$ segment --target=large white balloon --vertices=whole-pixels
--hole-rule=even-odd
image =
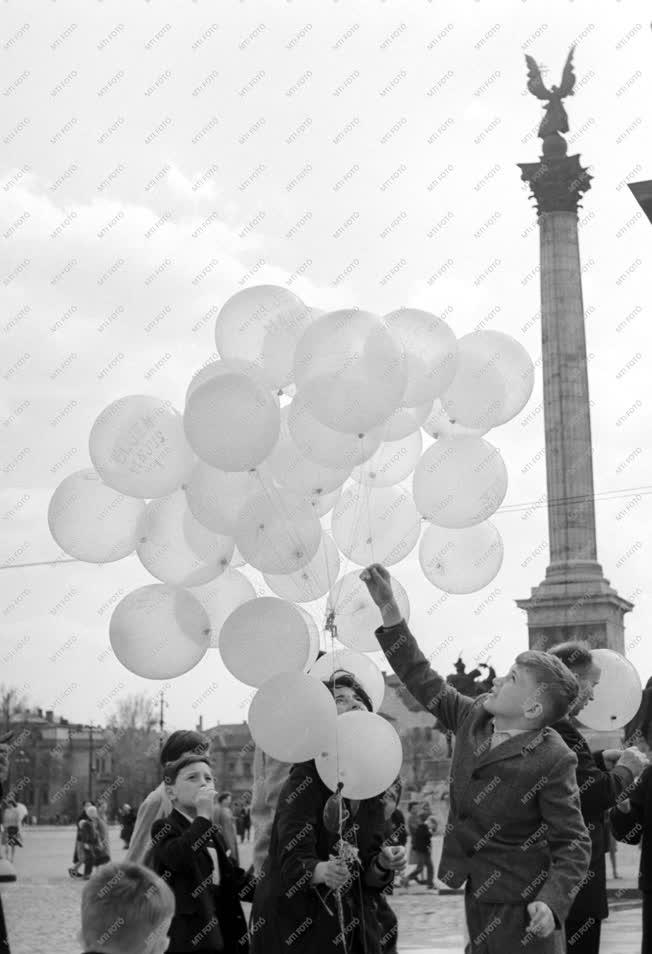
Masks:
[[[391,487],[371,490],[358,485],[343,491],[334,509],[332,519],[332,534],[339,548],[353,562],[363,566],[376,562],[389,566],[398,563],[408,555],[416,545],[421,529],[421,521],[411,494],[407,490]]]
[[[138,395],[118,399],[102,411],[91,428],[89,439],[89,453],[95,469],[107,485],[127,495],[143,498],[154,498],[168,495],[181,486],[187,478],[194,465],[195,458],[185,436],[182,417],[168,402],[154,397]]]
[[[403,406],[412,407],[435,398],[445,391],[453,379],[456,370],[458,346],[456,336],[445,321],[428,312],[410,308],[403,308],[384,316],[384,320],[391,330],[401,341],[406,352],[407,366],[407,383],[402,402]]]
[[[505,398],[502,411],[495,419],[493,426],[503,424],[510,420],[524,408],[531,396],[534,385],[534,366],[526,349],[513,337],[498,331],[479,331],[467,335],[460,340],[460,346],[477,355],[484,363],[485,368],[494,367],[502,377],[505,387]]]
[[[294,572],[307,565],[316,554],[321,540],[321,526],[314,508],[305,500],[287,492],[268,488],[267,492],[257,495],[246,502],[239,512],[234,535],[236,544],[245,560],[261,572],[275,575]]]
[[[215,340],[219,354],[225,359],[240,359],[253,362],[260,367],[269,387],[277,390],[291,383],[296,346],[303,334],[315,319],[316,314],[288,289],[272,285],[259,285],[235,293],[223,306],[216,321]]]
[[[85,469],[74,473],[65,478],[53,493],[48,510],[48,525],[54,539],[64,552],[77,559],[92,563],[105,563],[119,560],[134,552],[138,541],[139,523],[146,507],[143,500],[124,495],[105,485],[93,469]]]
[[[472,428],[466,427],[456,422],[451,421],[447,413],[443,408],[439,399],[436,399],[431,408],[430,412],[422,425],[424,431],[432,437],[436,439],[444,437],[467,437],[471,436],[478,437],[482,436],[490,429],[489,425],[483,428]]]
[[[403,400],[407,378],[407,364],[403,347],[380,318],[370,312],[351,310],[334,311],[316,320],[303,335],[296,350],[294,377],[299,392],[312,402],[312,413],[326,426],[347,433],[364,432],[386,420]]]
[[[403,756],[401,741],[394,727],[379,714],[352,710],[337,717],[335,730],[326,750],[315,759],[318,774],[331,791],[335,791],[339,783],[343,783],[342,794],[345,798],[366,799],[379,795],[388,788],[400,772]]]
[[[406,437],[418,430],[421,426],[425,426],[425,422],[432,411],[433,401],[428,401],[415,407],[398,407],[380,427],[382,432],[383,441],[396,441]]]
[[[352,674],[369,696],[374,712],[378,711],[383,701],[385,693],[385,683],[383,675],[380,669],[369,657],[347,648],[326,653],[313,664],[309,671],[310,675],[327,683],[332,678],[333,674],[341,670]]]
[[[633,664],[622,655],[610,649],[600,648],[591,650],[594,663],[601,669],[600,681],[594,689],[594,699],[579,712],[578,718],[581,723],[589,728],[604,731],[620,729],[630,721],[639,709],[642,697],[642,686],[639,674]]]
[[[311,602],[320,598],[328,592],[339,572],[340,560],[338,548],[330,537],[324,533],[316,554],[307,565],[293,573],[282,575],[265,574],[264,579],[268,586],[277,596],[295,603]]]
[[[227,373],[240,372],[253,376],[263,388],[267,388],[267,381],[259,366],[249,361],[232,359],[226,361],[222,360],[212,361],[204,365],[193,375],[186,392],[186,403],[191,396],[200,386],[208,381]]]
[[[280,405],[277,397],[266,390],[255,376],[241,371],[224,370],[193,390],[187,402],[184,415],[185,432],[189,443],[201,459],[212,466],[227,471],[243,471],[255,467],[266,458],[278,439],[280,424]]]
[[[210,648],[218,648],[220,632],[225,621],[233,611],[247,601],[255,599],[257,595],[253,585],[244,574],[233,568],[229,567],[218,577],[207,584],[193,588],[192,594],[199,601],[206,611],[210,622],[211,634]]]
[[[260,597],[243,604],[232,612],[223,624],[219,639],[219,650],[225,666],[233,676],[248,685],[259,687],[269,678],[278,673],[288,671],[302,671],[310,659],[311,645],[310,629],[303,615],[289,602],[271,597]]]
[[[368,461],[354,469],[351,476],[355,481],[371,488],[387,487],[394,486],[409,476],[413,471],[421,455],[422,447],[421,431],[417,430],[409,436],[396,441],[385,442]]]
[[[427,520],[441,527],[459,528],[471,526],[486,520],[496,511],[503,501],[507,490],[507,470],[499,451],[481,437],[441,438],[425,452],[415,470],[413,482],[414,498],[417,509]]]
[[[497,576],[502,564],[504,551],[502,538],[497,528],[488,521],[466,528],[458,529],[444,528],[432,525],[427,528],[421,540],[419,552],[419,561],[426,578],[441,590],[453,594],[466,594],[476,592],[489,584]]]
[[[178,491],[167,497],[151,501],[147,506],[140,527],[140,538],[137,553],[142,564],[153,576],[165,583],[173,585],[191,587],[202,585],[219,576],[229,565],[233,553],[234,543],[232,538],[212,533],[198,522],[189,511],[184,493]]]
[[[481,430],[483,433],[497,425],[503,416],[506,405],[506,383],[498,368],[493,355],[488,356],[469,343],[467,336],[459,340],[458,361],[454,379],[440,397],[442,407],[450,419],[464,426]]]
[[[307,673],[317,659],[320,649],[320,631],[316,621],[310,613],[301,606],[295,606],[304,619],[309,630],[310,646],[308,658],[304,666],[304,672]]]
[[[295,492],[308,496],[332,492],[343,485],[351,473],[351,467],[335,469],[316,462],[303,454],[290,435],[287,426],[287,407],[281,411],[281,432],[278,442],[267,459],[266,463],[279,484]]]
[[[290,435],[303,455],[325,466],[337,469],[349,469],[369,459],[381,445],[382,429],[378,427],[359,434],[346,434],[325,426],[312,413],[313,401],[299,393],[288,407],[288,427]]]
[[[214,532],[234,535],[239,511],[247,501],[264,491],[265,487],[273,483],[273,478],[265,461],[251,470],[239,472],[228,472],[210,466],[200,460],[194,468],[184,489],[189,508],[196,519],[202,524]]]
[[[138,588],[126,595],[116,607],[112,615],[109,628],[111,646],[119,661],[134,674],[149,679],[167,679],[183,675],[199,663],[209,647],[211,635],[206,611],[190,592],[181,588],[158,584]]]
[[[303,673],[295,672],[282,672],[267,679],[255,695],[248,712],[248,724],[255,743],[268,755],[283,762],[298,762],[310,760],[326,748],[335,728],[337,710],[333,697],[324,685]]]
[[[382,616],[378,607],[371,597],[366,585],[360,579],[359,569],[346,574],[332,587],[327,600],[327,612],[334,614],[334,621],[337,627],[337,638],[344,645],[359,652],[377,652],[380,648],[374,631],[383,624]],[[406,622],[410,619],[410,608],[407,594],[403,586],[392,575],[391,579],[394,596],[402,615]]]

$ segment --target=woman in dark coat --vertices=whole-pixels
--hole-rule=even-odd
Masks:
[[[358,850],[359,864],[348,874],[342,862],[333,860],[339,836],[332,819],[324,816],[324,810],[333,793],[320,779],[314,761],[294,765],[280,793],[272,830],[269,852],[264,864],[264,874],[256,886],[250,926],[251,954],[278,954],[291,948],[294,954],[330,954],[338,950],[353,954],[381,954],[378,896],[393,879],[393,869],[400,867],[400,861],[389,859],[389,849],[382,850],[385,824],[383,796],[358,801],[344,800],[343,840]],[[373,709],[367,695],[350,675],[339,675],[328,686],[333,693],[339,713],[353,709]],[[333,886],[341,885],[345,933],[343,939]]]

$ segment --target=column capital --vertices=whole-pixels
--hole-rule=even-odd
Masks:
[[[577,212],[584,193],[590,189],[590,181],[593,177],[581,166],[578,154],[572,156],[554,157],[542,157],[538,162],[518,164],[521,171],[521,178],[530,185],[531,197],[535,199],[538,213],[561,211]]]

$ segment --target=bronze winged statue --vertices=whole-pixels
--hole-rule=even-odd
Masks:
[[[572,46],[570,50],[563,72],[561,82],[559,87],[553,85],[551,91],[547,89],[543,82],[540,69],[534,59],[530,55],[525,56],[528,69],[528,78],[527,89],[539,99],[548,101],[543,119],[538,130],[538,137],[543,139],[554,134],[565,133],[569,131],[567,114],[562,104],[562,99],[573,94],[573,90],[576,78],[573,71],[572,58],[576,47]]]

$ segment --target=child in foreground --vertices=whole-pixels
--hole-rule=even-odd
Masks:
[[[174,897],[169,887],[152,871],[141,865],[123,863],[105,865],[95,873],[84,887],[81,904],[81,927],[79,938],[87,954],[164,954],[168,946],[168,931],[174,912]]]
[[[188,954],[192,952],[222,952],[226,954],[248,954],[248,938],[246,921],[238,894],[246,884],[245,873],[235,864],[232,855],[214,821],[214,805],[216,797],[211,769],[207,757],[189,753],[164,767],[166,792],[174,808],[166,818],[155,821],[152,827],[152,861],[154,869],[169,883],[175,898],[175,914],[169,929],[169,954]]]
[[[375,631],[379,643],[395,673],[424,708],[457,736],[451,769],[450,806],[438,876],[448,887],[461,887],[466,881],[465,906],[469,937],[466,954],[512,954],[521,950],[536,954],[557,954],[564,949],[563,924],[589,867],[591,842],[581,815],[576,774],[577,758],[550,725],[563,717],[578,694],[578,682],[560,660],[543,652],[529,651],[519,654],[506,677],[496,679],[492,692],[473,698],[463,696],[430,667],[397,607],[387,569],[374,563],[360,575],[381,612],[384,625]]]

